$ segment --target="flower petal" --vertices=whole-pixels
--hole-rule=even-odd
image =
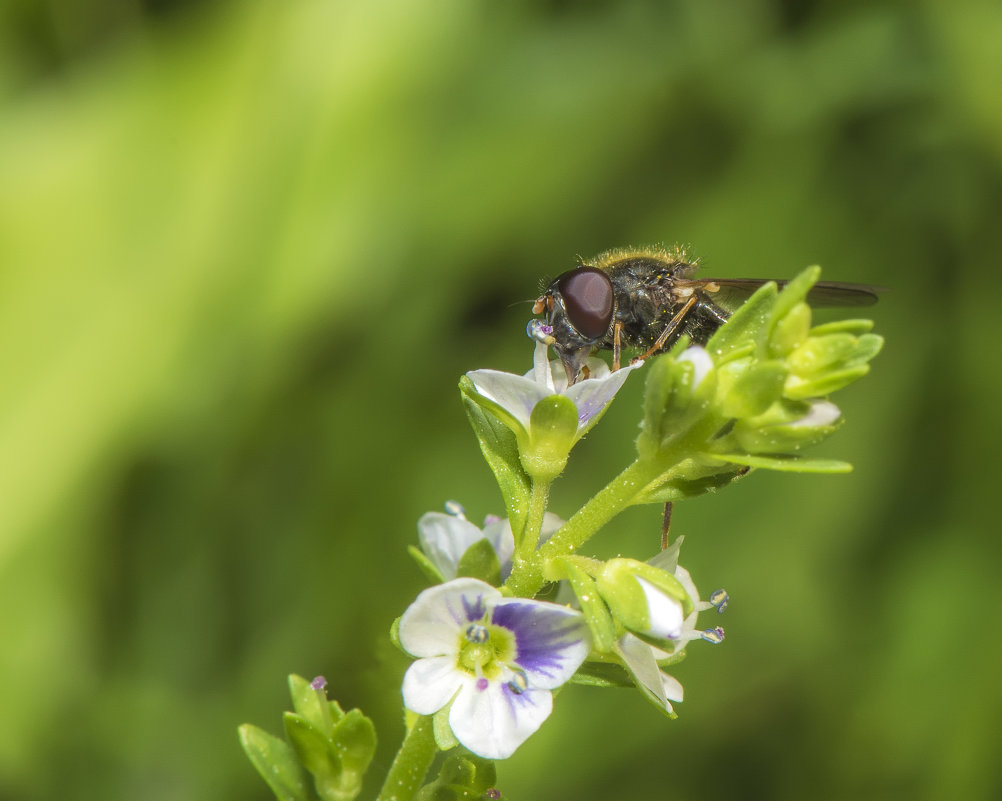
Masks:
[[[465,519],[452,515],[436,512],[430,512],[423,515],[418,522],[419,539],[421,548],[440,571],[446,580],[455,578],[459,560],[469,547],[484,537],[484,533],[477,526]]]
[[[666,673],[662,673],[661,675],[666,697],[671,701],[679,702],[683,702],[684,692],[683,687],[677,679]],[[667,704],[668,709],[671,710],[671,705]]]
[[[488,399],[493,401],[510,413],[528,430],[531,411],[540,400],[555,393],[548,389],[537,384],[532,378],[490,369],[481,369],[467,373],[478,393]]]
[[[652,648],[634,635],[627,633],[617,643],[617,649],[627,668],[641,689],[660,704],[669,708],[661,672],[657,664]]]
[[[630,372],[640,367],[642,362],[637,363],[607,374],[582,380],[567,389],[562,393],[575,403],[578,412],[579,426],[579,432],[608,405],[624,383]]]
[[[446,705],[460,688],[469,676],[458,669],[454,656],[437,656],[417,660],[409,667],[404,677],[402,692],[405,707],[418,714],[425,715],[433,714]]]
[[[568,681],[587,656],[591,648],[591,637],[583,615],[579,611],[551,603],[514,598],[500,600],[493,604],[491,622],[513,632],[516,643],[515,663],[525,671],[530,688],[553,689]]]
[[[678,357],[677,361],[686,361],[691,363],[693,367],[692,390],[696,390],[713,367],[713,362],[708,352],[702,347],[697,344],[688,348]]]
[[[681,604],[643,578],[637,576],[636,580],[643,591],[647,603],[650,620],[649,625],[645,633],[660,639],[677,639],[681,633],[683,625],[683,609]]]
[[[479,621],[486,614],[488,601],[502,597],[500,591],[479,580],[471,578],[461,578],[423,590],[400,618],[399,639],[402,646],[408,653],[418,657],[427,657],[457,654],[463,631],[470,622]]]
[[[524,375],[534,380],[536,384],[547,389],[551,395],[562,391],[567,382],[565,371],[561,369],[558,376],[563,378],[563,387],[557,389],[558,374],[554,371],[554,365],[561,367],[559,361],[549,362],[548,357],[549,346],[540,341],[536,342],[533,357],[533,369]]]
[[[491,544],[497,554],[501,570],[501,580],[506,580],[511,571],[514,548],[514,538],[509,519],[500,519],[486,524],[483,530],[483,535]]]
[[[552,697],[550,691],[530,688],[517,694],[506,683],[481,681],[464,684],[450,709],[449,722],[455,736],[468,750],[487,759],[506,759],[532,734],[539,728],[552,711]]]
[[[835,404],[824,400],[813,400],[810,405],[808,413],[803,417],[788,424],[789,428],[799,428],[820,427],[832,425],[841,417],[841,411]]]

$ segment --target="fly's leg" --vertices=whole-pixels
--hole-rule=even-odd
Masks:
[[[621,339],[622,323],[618,321],[613,325],[613,350],[612,371],[616,371],[620,369],[621,363]]]
[[[644,360],[661,350],[669,338],[678,328],[684,319],[697,303],[699,299],[697,295],[693,294],[673,317],[664,330],[650,348],[638,357],[637,360]]]

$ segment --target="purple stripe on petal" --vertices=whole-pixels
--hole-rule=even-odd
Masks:
[[[462,600],[465,616],[468,621],[479,621],[484,617],[486,610],[482,595],[477,595],[473,602],[467,595],[463,595]]]
[[[563,610],[552,610],[537,602],[507,603],[495,607],[492,612],[492,622],[513,632],[516,643],[515,662],[525,671],[551,677],[559,673],[566,658],[564,649],[581,643],[582,624],[578,618],[570,616]]]

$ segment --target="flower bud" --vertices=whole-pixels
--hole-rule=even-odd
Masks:
[[[678,638],[681,633],[685,617],[692,611],[693,603],[679,581],[671,574],[647,564],[632,559],[619,558],[608,561],[596,581],[598,590],[608,606],[614,618],[628,629],[642,636],[658,640],[669,640]]]

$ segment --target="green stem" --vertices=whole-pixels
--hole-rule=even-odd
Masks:
[[[516,562],[506,585],[515,596],[531,597],[537,593],[544,583],[543,566],[547,560],[559,555],[571,554],[603,525],[628,505],[641,489],[663,472],[660,461],[656,463],[635,461],[584,506],[538,551]]]
[[[547,504],[550,482],[534,479],[531,485],[528,508],[525,523],[516,545],[513,561],[512,572],[508,582],[510,588],[514,577],[516,583],[520,582],[519,576],[525,573],[537,574],[541,566],[536,554],[543,520]]]
[[[568,555],[573,553],[601,528],[630,504],[643,489],[665,472],[672,460],[658,459],[654,460],[637,460],[630,465],[589,501],[540,549],[539,555],[544,562],[560,555]]]
[[[383,786],[376,801],[410,801],[424,779],[437,751],[433,731],[433,722],[431,716],[422,716],[417,719],[405,737],[384,782]]]

